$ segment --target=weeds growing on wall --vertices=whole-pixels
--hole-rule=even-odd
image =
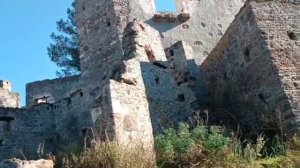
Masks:
[[[290,168],[295,167],[290,155],[281,142],[274,139],[267,145],[267,139],[262,136],[258,137],[257,142],[245,141],[242,142],[231,133],[226,132],[224,128],[216,126],[206,126],[201,124],[191,129],[188,124],[180,123],[178,129],[168,129],[162,134],[155,137],[156,165],[154,164],[152,155],[148,155],[141,146],[131,147],[121,146],[114,142],[101,143],[94,149],[90,149],[79,154],[75,152],[70,151],[71,154],[65,155],[61,167],[68,168],[149,168],[153,167],[164,168],[244,168]],[[267,150],[271,150],[272,155],[266,155]]]

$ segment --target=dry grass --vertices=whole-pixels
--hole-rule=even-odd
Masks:
[[[154,167],[155,163],[153,161],[153,155],[147,153],[140,147],[130,147],[122,146],[115,142],[109,142],[107,143],[103,143],[95,149],[90,149],[78,155],[72,154],[62,160],[62,167],[67,168],[149,168]]]
[[[260,136],[255,143],[246,142],[242,142],[236,137],[226,133],[223,128],[214,126],[204,126],[200,125],[192,129],[186,124],[180,124],[179,130],[171,129],[167,129],[165,133],[166,134],[158,135],[155,139],[156,163],[152,153],[143,150],[141,146],[131,147],[113,142],[100,143],[96,145],[95,149],[90,149],[81,153],[78,152],[78,148],[74,147],[70,148],[62,161],[61,167],[57,165],[56,167],[71,168],[152,168],[156,167],[161,168],[294,168],[296,164],[292,161],[292,157],[285,150],[284,155],[281,151],[271,157],[262,156],[263,151],[265,150],[266,140],[263,136]],[[273,143],[276,145],[271,148],[280,149],[283,147],[278,143]]]

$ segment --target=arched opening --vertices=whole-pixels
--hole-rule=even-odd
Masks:
[[[155,0],[156,10],[158,12],[176,12],[176,7],[175,0]]]

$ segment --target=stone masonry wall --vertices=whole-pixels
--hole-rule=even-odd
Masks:
[[[199,66],[214,48],[238,13],[243,5],[244,7],[245,0],[181,0],[177,0],[176,4],[177,8],[177,13],[169,15],[164,15],[162,19],[158,19],[154,17],[151,19],[145,21],[159,31],[163,42],[164,48],[168,48],[174,44],[178,41],[182,40],[189,44],[193,48],[195,59],[196,64]],[[186,19],[185,16],[179,14],[181,13],[189,15]],[[172,19],[167,19],[171,17],[175,17]]]
[[[38,158],[38,146],[44,146],[44,153],[57,153],[64,146],[76,142],[82,144],[85,136],[90,136],[89,129],[93,128],[94,134],[102,140],[113,138],[125,143],[142,144],[145,149],[153,149],[153,134],[159,133],[166,127],[173,127],[181,121],[187,121],[207,98],[210,105],[216,107],[225,107],[237,117],[245,130],[264,131],[274,127],[280,117],[284,119],[284,129],[294,133],[299,129],[299,61],[295,51],[294,29],[293,20],[295,16],[293,5],[270,2],[260,4],[252,3],[245,6],[234,21],[235,16],[244,5],[245,0],[177,0],[178,13],[174,14],[155,14],[154,0],[76,0],[76,18],[79,34],[80,47],[81,75],[68,78],[49,80],[27,84],[27,107],[22,109],[0,108],[0,160],[15,157],[21,157],[21,150],[27,158]],[[10,92],[10,86],[0,82],[0,107],[18,107],[18,96]],[[205,78],[205,88],[202,82]],[[202,64],[200,73],[198,68]],[[229,30],[225,32],[231,23]]]
[[[278,76],[281,82],[282,87],[287,97],[287,100],[283,100],[282,104],[279,103],[280,109],[282,114],[282,118],[284,126],[284,130],[286,134],[291,133],[300,133],[300,95],[299,84],[300,86],[299,70],[300,66],[299,43],[297,43],[297,32],[299,32],[300,25],[299,22],[299,5],[291,3],[269,3],[261,4],[253,3],[252,5],[253,11],[257,18],[257,24],[260,29],[264,32],[264,36],[267,43],[268,47],[272,54],[271,56],[274,64],[278,72]],[[288,2],[294,2],[293,0]]]
[[[73,76],[71,77],[61,78],[50,80],[38,81],[26,84],[26,102],[27,106],[29,106],[33,104],[44,103],[53,103],[62,99],[70,96],[70,94],[80,89],[81,85],[80,80],[80,76]]]
[[[83,129],[92,127],[98,118],[100,112],[96,110],[92,110],[88,109],[85,103],[89,97],[80,90],[74,92],[69,96],[52,104],[48,103],[43,103],[20,109],[6,108],[0,108],[0,160],[7,159],[15,157],[19,158],[23,158],[20,151],[21,150],[28,159],[37,159],[38,155],[37,150],[40,145],[44,145],[44,154],[48,154],[50,153],[55,154],[63,147],[71,143],[75,143],[83,144],[83,137],[84,139]]]
[[[86,85],[97,86],[102,80],[106,81],[113,77],[121,64],[123,58],[122,41],[123,32],[127,24],[133,20],[138,19],[146,22],[159,31],[165,49],[179,41],[182,40],[189,44],[194,51],[196,65],[200,65],[203,61],[213,49],[236,15],[244,4],[245,0],[232,0],[220,1],[216,0],[202,1],[193,0],[191,1],[177,2],[177,6],[181,6],[185,9],[184,11],[188,18],[184,18],[179,15],[181,11],[178,11],[178,20],[175,13],[175,19],[168,20],[166,15],[158,21],[154,18],[155,12],[155,4],[154,0],[114,0],[96,1],[76,0],[76,7],[77,14],[76,18],[79,32],[81,47],[81,66],[83,80],[87,81]],[[217,10],[210,10],[213,8]]]
[[[81,67],[82,71],[81,74],[83,82],[86,88],[93,88],[99,85],[103,81],[107,81],[115,74],[113,74],[121,63],[122,53],[120,41],[119,24],[122,23],[117,14],[121,15],[123,13],[118,13],[117,9],[115,9],[118,2],[117,0],[106,0],[102,1],[96,0],[76,0],[76,20],[79,33],[80,49],[80,53]]]
[[[125,115],[133,116],[133,120],[129,119],[129,121],[133,121],[133,125],[136,130],[132,131],[125,130],[126,122],[121,124],[118,135],[125,136],[135,132],[151,134],[150,130],[153,130],[154,134],[160,132],[163,128],[167,128],[175,125],[182,121],[187,121],[190,116],[195,112],[194,106],[198,104],[194,91],[197,78],[192,76],[197,76],[192,68],[188,65],[193,59],[192,51],[186,43],[180,42],[171,49],[174,55],[166,56],[162,45],[160,37],[158,32],[142,21],[135,20],[129,24],[124,32],[123,42],[124,54],[124,58],[123,67],[119,78],[115,79],[119,82],[111,81],[110,84],[113,113],[117,115],[118,121],[115,123],[120,123],[119,118],[122,122]],[[151,119],[152,129],[148,128],[148,121]],[[141,127],[142,123],[147,126]],[[143,128],[142,130],[138,128]]]
[[[297,132],[299,128],[299,115],[297,112],[297,88],[296,72],[297,58],[295,54],[296,48],[295,42],[289,38],[288,32],[295,29],[294,19],[296,15],[293,4],[271,2],[259,3],[252,2],[245,6],[220,41],[217,46],[201,66],[203,73],[207,90],[207,96],[209,99],[209,105],[215,107],[221,107],[226,109],[233,113],[236,118],[240,123],[241,128],[250,133],[257,134],[264,132],[271,135],[277,133],[282,129],[288,134]]]
[[[45,142],[45,150],[44,152],[46,153],[50,152],[53,147],[51,143],[46,142],[44,141],[48,138],[51,138],[51,131],[55,128],[54,124],[54,120],[53,116],[50,111],[46,110],[46,105],[41,105],[43,106],[36,107],[27,111],[23,109],[0,108],[0,142],[0,160],[12,158],[17,157],[22,158],[22,151],[26,157],[31,158],[37,158],[37,150],[39,145]]]
[[[199,70],[198,66],[195,61],[195,57],[192,46],[188,43],[184,41],[179,41],[170,47],[166,49],[167,58],[169,63],[169,68],[171,71],[174,79],[176,83],[176,90],[177,98],[180,99],[180,97],[185,100],[181,101],[182,111],[194,111],[199,110],[199,105],[204,102],[203,98],[204,94],[204,89],[201,82],[202,76]],[[187,109],[191,107],[193,109]]]

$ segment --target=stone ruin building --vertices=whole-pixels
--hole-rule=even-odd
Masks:
[[[300,135],[300,94],[299,11],[298,0],[286,2],[258,2],[242,0],[176,0],[177,13],[160,13],[156,11],[154,0],[76,0],[76,21],[79,30],[81,74],[76,76],[34,82],[26,85],[26,107],[19,108],[19,95],[11,92],[9,81],[0,81],[0,160],[15,157],[21,157],[21,152],[28,157],[37,157],[40,146],[44,147],[44,153],[55,153],[64,145],[77,141],[82,142],[87,133],[87,129],[92,127],[94,132],[101,140],[112,138],[124,143],[141,144],[147,148],[153,146],[153,135],[168,127],[183,121],[188,121],[191,116],[203,109],[226,109],[233,116],[229,121],[239,124],[247,131],[263,132],[268,126],[274,124],[270,120],[276,121],[287,136]],[[223,114],[218,112],[219,119],[222,120]]]

